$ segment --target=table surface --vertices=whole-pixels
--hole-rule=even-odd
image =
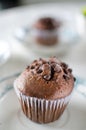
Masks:
[[[30,24],[31,23],[31,19],[29,19],[29,15],[31,17],[33,17],[33,15],[36,11],[36,10],[41,8],[50,9],[50,7],[53,9],[59,8],[66,9],[68,12],[69,10],[73,12],[73,13],[76,12],[76,14],[79,10],[79,13],[81,8],[85,3],[54,3],[50,4],[36,5],[24,6],[16,8],[10,9],[3,11],[0,12],[0,39],[7,41],[11,46],[12,47],[11,50],[12,54],[10,58],[6,63],[1,66],[0,67],[0,77],[9,76],[7,75],[12,74],[23,70],[31,61],[31,56],[33,60],[34,59],[34,55],[32,53],[28,52],[28,49],[17,41],[14,37],[15,30],[19,27],[20,27],[26,24]],[[85,78],[86,78],[86,73],[85,75],[86,69],[86,56],[85,58],[86,50],[86,45],[83,39],[81,40],[80,40],[78,44],[72,49],[71,50],[68,55],[64,56],[66,57],[61,57],[61,59],[67,62],[73,69],[74,74],[80,77]]]

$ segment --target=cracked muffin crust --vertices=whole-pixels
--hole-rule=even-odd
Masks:
[[[74,86],[74,81],[75,79],[73,75],[72,74],[72,69],[68,67],[68,65],[67,64],[62,62],[57,59],[55,58],[57,57],[53,57],[47,60],[43,59],[34,60],[33,63],[28,66],[21,75],[17,78],[16,83],[17,87],[22,93],[23,94],[27,96],[35,97],[43,99],[49,99],[53,100],[59,98],[64,98],[64,97],[69,95],[72,91]]]

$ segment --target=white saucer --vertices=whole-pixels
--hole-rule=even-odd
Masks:
[[[52,123],[46,124],[38,124],[33,122],[26,118],[24,114],[22,112],[19,102],[15,93],[12,86],[12,83],[14,79],[13,77],[10,81],[8,78],[6,82],[6,80],[2,83],[0,83],[2,87],[0,87],[0,130],[86,130],[86,97],[78,92],[77,89],[75,89],[71,100],[63,115],[62,115],[60,119]],[[7,82],[7,87],[6,85]]]
[[[26,27],[22,27],[16,31],[16,32],[15,36],[17,40],[29,49],[33,51],[32,52],[36,54],[37,55],[41,54],[40,55],[41,57],[44,56],[49,57],[47,56],[58,55],[56,54],[60,55],[58,56],[66,54],[66,52],[68,52],[74,45],[75,47],[76,42],[77,44],[80,38],[77,32],[73,29],[70,28],[72,27],[63,27],[61,32],[59,34],[59,43],[55,44],[57,45],[50,46],[46,46],[40,45],[37,43],[36,42],[34,39],[35,38],[31,36],[30,29],[28,28],[28,24]],[[26,31],[27,30],[29,31]]]
[[[9,58],[11,54],[11,48],[9,43],[3,40],[0,40],[0,65],[1,65],[6,62]]]

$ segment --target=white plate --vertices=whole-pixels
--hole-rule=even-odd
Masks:
[[[71,100],[63,115],[62,115],[60,119],[52,123],[46,124],[38,124],[33,122],[26,118],[22,112],[19,102],[12,86],[12,84],[17,75],[13,76],[12,76],[8,78],[7,78],[0,83],[0,130],[86,130],[86,95],[81,94],[79,90],[77,89],[79,85],[79,87],[80,89],[80,85],[81,80],[76,86]],[[85,88],[84,84],[83,83],[82,87]]]
[[[3,40],[0,40],[0,65],[1,65],[6,62],[9,58],[11,54],[11,48],[9,43]]]

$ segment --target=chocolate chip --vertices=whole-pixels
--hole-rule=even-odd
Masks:
[[[36,62],[35,65],[36,66],[39,64]]]
[[[70,68],[67,70],[71,73],[72,73],[72,69]]]
[[[51,77],[50,75],[44,75],[43,78],[48,81],[52,78]]]
[[[76,81],[76,78],[74,76],[74,81]]]
[[[35,69],[38,70],[39,70],[39,66],[36,66]]]
[[[68,74],[67,70],[65,69],[63,69],[64,73],[67,74]]]
[[[66,79],[66,75],[63,75],[63,78]]]
[[[68,68],[68,65],[66,63],[62,62],[61,65],[62,67],[67,68]]]
[[[37,71],[38,74],[42,73],[42,71],[43,70],[39,69]]]
[[[67,80],[70,79],[68,75],[64,74],[63,77],[66,81]]]
[[[31,69],[34,69],[35,67],[36,66],[31,66]]]
[[[54,69],[54,71],[58,72],[57,73],[61,72],[61,68],[60,67],[56,65]]]
[[[51,78],[55,77],[54,76],[54,74],[55,72],[53,67],[51,67]]]
[[[43,64],[46,64],[46,61],[43,60]]]
[[[59,68],[57,65],[54,69],[54,71],[58,72],[57,73],[61,72],[60,66]]]

